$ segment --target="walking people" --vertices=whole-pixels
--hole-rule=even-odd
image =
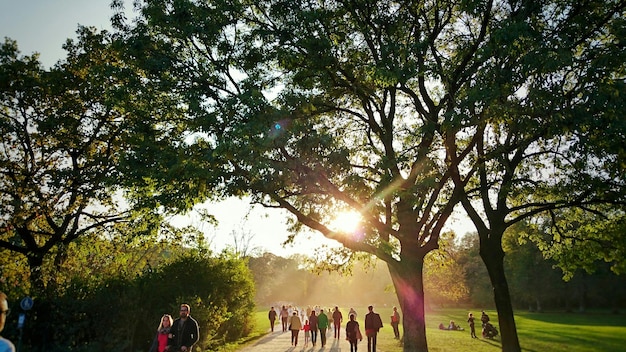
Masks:
[[[149,352],[164,352],[171,344],[171,336],[172,336],[170,332],[173,320],[173,318],[168,314],[166,314],[161,317],[157,332],[154,338]]]
[[[475,331],[475,318],[474,318],[472,313],[469,313],[468,318],[468,322],[470,327],[471,337],[472,338],[477,338]]]
[[[326,345],[326,332],[328,328],[329,324],[328,318],[323,309],[321,309],[318,318],[318,329],[319,331],[322,348]]]
[[[369,313],[366,314],[365,319],[365,329],[368,341],[368,352],[376,352],[377,332],[378,334],[379,329],[383,327],[382,321],[379,314],[373,311],[373,306],[368,306]]]
[[[179,315],[181,316],[174,321],[170,330],[172,343],[175,351],[179,350],[182,352],[191,352],[194,345],[199,341],[199,328],[196,320],[190,316],[190,306],[186,304],[181,304]]]
[[[350,319],[346,325],[346,338],[350,344],[350,352],[357,352],[357,345],[358,341],[362,341],[362,334],[361,334],[358,322],[355,319],[355,315],[350,313],[349,319]]]
[[[318,318],[315,310],[312,310],[311,314],[309,317],[309,321],[311,332],[311,341],[314,347],[316,345],[318,333]]]
[[[391,316],[391,325],[393,329],[395,337],[395,339],[399,339],[400,338],[399,327],[400,315],[397,310],[396,306],[393,307],[393,312]]]
[[[0,332],[2,332],[5,326],[6,321],[7,317],[10,313],[10,309],[8,307],[8,303],[6,294],[0,290]],[[0,351],[7,352],[15,352],[15,347],[13,343],[9,340],[1,336],[0,337]]]
[[[286,306],[283,305],[280,313],[282,326],[282,331],[285,332],[287,331],[287,324],[289,317],[289,312]]]
[[[298,342],[299,331],[302,329],[302,324],[299,316],[298,315],[297,311],[294,310],[292,315],[289,320],[289,328],[291,332],[291,340],[292,346],[297,346]]]
[[[271,307],[270,311],[268,313],[268,318],[270,322],[271,332],[274,332],[274,328],[275,322],[277,316],[277,312],[275,311],[274,307]]]
[[[334,330],[334,338],[340,338],[341,325],[343,320],[343,317],[341,312],[338,307],[336,305],[332,314],[333,318]]]

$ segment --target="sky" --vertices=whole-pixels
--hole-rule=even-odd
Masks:
[[[38,51],[40,60],[45,67],[50,67],[66,56],[62,46],[68,38],[75,39],[78,25],[93,26],[100,30],[111,30],[110,18],[113,13],[110,7],[110,0],[0,0],[0,39],[4,42],[5,37],[15,40],[22,55],[30,55]],[[249,247],[271,252],[277,255],[288,256],[295,253],[307,254],[324,244],[336,247],[337,243],[316,232],[307,233],[297,236],[295,245],[285,247],[281,245],[289,235],[285,221],[287,212],[276,209],[266,209],[260,206],[250,207],[247,201],[232,198],[216,204],[203,205],[220,222],[217,228],[201,223],[198,217],[193,215],[176,218],[176,223],[182,225],[189,224],[198,227],[207,234],[214,250],[220,251],[226,247],[234,245],[233,234],[249,234],[250,240]],[[466,220],[456,224],[458,234],[463,234],[474,229],[469,227]],[[126,0],[127,11],[131,12],[131,0]]]
[[[79,25],[93,26],[99,29],[111,29],[109,21],[113,11],[109,8],[110,0],[0,0],[0,36],[2,40],[6,37],[16,40],[22,54],[29,55],[36,51],[40,53],[40,59],[45,67],[50,67],[58,60],[64,58],[65,53],[62,47],[67,38],[76,38],[76,30]]]

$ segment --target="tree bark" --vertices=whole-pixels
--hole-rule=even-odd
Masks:
[[[481,235],[480,248],[480,254],[485,264],[490,277],[494,292],[494,299],[497,311],[502,347],[502,352],[521,352],[521,349],[517,333],[512,304],[504,269],[504,252],[501,245],[501,236],[494,236],[492,232],[491,236],[485,236]]]
[[[42,271],[43,263],[43,255],[37,255],[37,253],[31,253],[26,255],[29,267],[30,273],[31,295],[40,295],[44,294],[45,290],[45,283]]]
[[[400,263],[388,264],[391,276],[396,292],[402,314],[401,318],[403,327],[403,351],[408,352],[428,352],[428,347],[426,337],[423,276],[423,256],[421,260],[414,258],[407,263],[406,258]]]

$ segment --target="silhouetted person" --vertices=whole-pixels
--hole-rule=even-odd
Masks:
[[[315,310],[311,310],[311,314],[309,317],[309,322],[311,334],[311,341],[314,347],[316,345],[318,333],[318,318]]]
[[[377,332],[378,334],[379,329],[383,327],[382,321],[379,314],[373,312],[373,306],[368,306],[369,313],[366,314],[365,319],[365,328],[368,341],[368,352],[376,352]]]
[[[391,324],[394,332],[395,338],[395,339],[399,339],[400,338],[399,327],[400,315],[397,310],[397,307],[393,306],[393,313],[391,316]]]
[[[272,333],[274,330],[275,321],[277,316],[277,312],[275,311],[274,307],[271,307],[270,311],[268,313],[268,318],[270,322],[271,330]]]
[[[280,313],[282,326],[282,331],[285,332],[287,331],[287,322],[289,318],[289,312],[286,306],[283,305]]]
[[[357,345],[358,341],[362,341],[362,334],[361,334],[358,322],[355,319],[355,315],[351,314],[348,319],[350,319],[346,325],[346,337],[350,344],[350,352],[357,352]]]
[[[334,330],[334,338],[340,338],[340,334],[341,326],[343,319],[343,318],[342,314],[337,306],[336,306],[332,314],[333,318]]]

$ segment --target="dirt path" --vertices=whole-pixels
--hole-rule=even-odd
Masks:
[[[325,352],[350,352],[350,346],[344,335],[340,339],[334,339],[332,330],[327,335],[327,341],[326,346],[322,349],[319,337],[315,348],[310,342],[305,347],[304,332],[300,332],[299,337],[298,346],[291,346],[291,332],[276,331],[263,337],[251,345],[239,350],[239,352],[316,352],[320,351]],[[358,351],[367,352],[367,341],[358,342]],[[383,352],[378,350],[376,352]]]

